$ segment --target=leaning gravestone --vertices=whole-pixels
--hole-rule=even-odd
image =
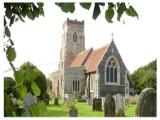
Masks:
[[[105,99],[104,106],[104,116],[107,117],[114,117],[115,116],[115,112],[116,108],[115,107],[115,103],[114,99],[111,94],[108,94]]]
[[[48,95],[47,93],[43,95],[43,102],[47,105],[49,105],[49,98],[50,100],[49,93]]]
[[[23,101],[23,107],[25,110],[25,112],[23,116],[31,116],[30,112],[29,111],[29,107],[32,106],[32,105],[37,103],[37,97],[32,95],[31,93],[28,93],[25,97]]]
[[[119,116],[125,116],[124,107],[124,99],[122,95],[118,94],[116,94],[115,99],[116,111],[116,115]]]
[[[136,111],[136,115],[142,117],[156,117],[156,108],[157,110],[156,103],[156,90],[153,88],[145,88],[141,93],[139,97],[139,102],[138,100]]]

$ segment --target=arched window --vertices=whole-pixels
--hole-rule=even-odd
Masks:
[[[73,42],[77,42],[77,34],[75,32],[73,35]]]
[[[106,67],[107,67],[106,72],[105,76],[106,74],[106,82],[109,83],[117,83],[117,65],[114,59],[112,58],[111,58],[108,63]]]

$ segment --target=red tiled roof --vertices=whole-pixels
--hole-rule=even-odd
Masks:
[[[104,46],[98,49],[94,50],[92,48],[85,50],[78,54],[71,64],[70,67],[78,67],[85,66],[87,70],[87,72],[92,72],[96,71],[96,68],[99,63],[99,62],[103,56],[105,52],[108,47],[108,45]]]
[[[87,72],[92,72],[96,71],[96,68],[99,63],[99,62],[103,56],[105,52],[108,47],[108,45],[107,45],[103,47],[95,50],[92,52],[87,61],[85,64],[85,66],[87,70]]]
[[[70,66],[71,67],[79,67],[83,65],[85,61],[88,56],[93,50],[92,48],[85,50],[79,53],[73,61]]]

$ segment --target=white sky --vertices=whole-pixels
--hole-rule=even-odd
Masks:
[[[63,13],[60,8],[53,3],[44,3],[44,9],[45,17],[40,17],[33,21],[26,19],[26,23],[18,22],[13,25],[11,30],[12,36],[13,41],[14,41],[17,54],[14,64],[16,67],[20,67],[20,65],[27,61],[29,61],[35,65],[44,72],[48,78],[48,74],[58,69],[59,56],[61,44],[61,37],[63,33],[62,25],[65,20],[69,17],[70,19],[85,20],[85,36],[86,48],[94,47],[92,48],[98,48],[110,42],[111,38],[112,31],[114,34],[114,40],[121,56],[126,66],[131,73],[139,67],[146,64],[151,61],[157,58],[158,52],[158,30],[155,28],[158,28],[159,18],[157,18],[158,4],[151,5],[149,2],[144,4],[143,1],[141,3],[136,1],[133,3],[131,3],[138,13],[139,15],[139,20],[135,18],[128,17],[124,15],[121,19],[121,22],[117,22],[115,17],[113,24],[107,23],[104,16],[105,12],[105,8],[101,8],[102,12],[96,21],[92,19],[93,5],[89,11],[82,8],[76,3],[76,9],[74,14],[67,13]],[[10,69],[10,67],[4,55],[4,71]],[[10,75],[13,73],[10,71],[3,74],[6,75]],[[125,20],[125,24],[122,23],[123,19]]]

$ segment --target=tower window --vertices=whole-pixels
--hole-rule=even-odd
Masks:
[[[77,34],[75,32],[73,35],[73,42],[77,42]]]

